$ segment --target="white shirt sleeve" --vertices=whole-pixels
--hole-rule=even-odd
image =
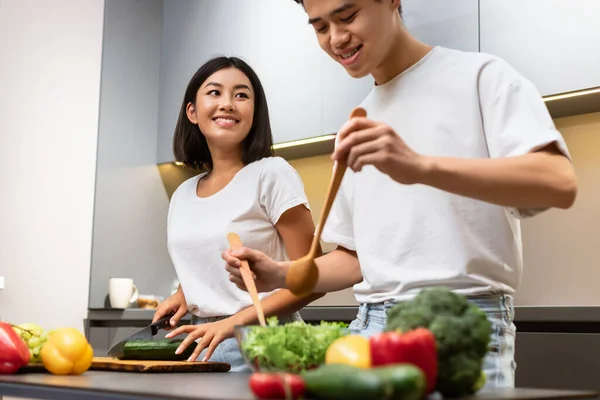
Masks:
[[[353,185],[353,171],[348,169],[345,174],[331,209],[330,213],[323,229],[322,236],[323,241],[343,247],[349,250],[356,251],[354,236],[352,195]]]
[[[531,82],[522,76],[504,61],[498,58],[494,58],[481,69],[479,84],[479,93],[483,124],[489,152],[491,158],[509,157],[523,155],[536,151],[550,144],[554,143],[563,154],[570,159],[570,155],[563,137],[556,128],[539,92]],[[546,209],[520,209],[508,208],[509,212],[516,218],[523,218],[532,216],[544,211]]]
[[[281,216],[288,210],[299,205],[303,205],[310,209],[309,203],[305,192],[303,183],[300,176],[294,168],[282,158],[278,157],[272,157],[267,159],[261,173],[260,179],[259,198],[260,205],[274,225],[278,222]]]

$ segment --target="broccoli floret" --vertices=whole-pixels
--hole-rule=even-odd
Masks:
[[[487,353],[491,332],[491,324],[482,310],[475,305],[468,302],[465,296],[460,295],[444,288],[425,289],[412,300],[400,303],[391,308],[388,313],[387,331],[399,330],[405,332],[421,327],[428,328],[436,338],[438,357],[438,376],[436,388],[443,396],[457,396],[473,393],[480,378],[483,359]]]
[[[444,360],[444,365],[439,367],[436,389],[446,397],[450,398],[473,394],[481,375],[482,359],[471,353],[457,353],[447,356]]]

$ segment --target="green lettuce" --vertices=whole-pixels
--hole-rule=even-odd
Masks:
[[[285,371],[297,373],[316,367],[324,363],[327,349],[332,342],[348,333],[347,324],[340,322],[327,322],[323,321],[318,325],[313,325],[300,321],[296,321],[280,325],[276,316],[268,319],[266,327],[255,326],[247,327],[246,335],[241,344],[241,349],[248,361],[263,371]]]

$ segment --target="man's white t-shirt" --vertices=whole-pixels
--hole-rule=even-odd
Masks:
[[[505,208],[422,185],[402,185],[369,165],[357,174],[348,169],[323,232],[324,241],[357,251],[364,280],[353,288],[359,304],[409,299],[425,287],[444,286],[464,295],[488,294],[496,292],[513,293],[520,283],[522,272],[521,218],[534,215],[544,210],[521,210]],[[565,155],[569,156],[564,140],[557,130],[536,88],[501,59],[487,54],[462,52],[436,46],[420,61],[387,83],[374,87],[361,106],[367,110],[369,119],[385,123],[392,127],[412,149],[423,155],[471,158],[493,158],[523,155],[554,142]]]
[[[168,250],[182,287],[190,312],[199,317],[227,316],[232,315],[250,306],[252,302],[248,293],[237,288],[229,279],[221,253],[229,248],[227,234],[232,231],[239,235],[244,245],[263,252],[273,259],[280,261],[289,259],[282,239],[275,226],[284,212],[299,205],[309,206],[301,178],[294,168],[280,157],[270,157],[251,163],[240,170],[226,187],[210,197],[200,198],[196,193],[198,182],[206,174],[201,174],[182,183],[172,196],[168,217]],[[262,293],[259,297],[264,298],[272,293]]]

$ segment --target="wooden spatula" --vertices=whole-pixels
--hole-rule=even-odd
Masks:
[[[320,242],[321,235],[336,195],[341,183],[347,167],[345,160],[340,160],[335,163],[333,172],[323,209],[320,218],[312,243],[309,253],[305,256],[292,262],[286,277],[286,287],[293,293],[298,296],[304,296],[311,293],[318,279],[318,269],[314,262]],[[366,117],[366,110],[359,108],[355,108],[351,113],[350,118],[359,117]]]
[[[248,262],[244,260],[241,260],[241,266],[240,271],[245,285],[252,299],[254,305],[257,312],[258,319],[261,326],[266,326],[265,316],[260,301],[254,280]],[[230,233],[227,235],[229,244],[232,250],[237,250],[242,247],[242,242],[240,238],[236,233]]]

